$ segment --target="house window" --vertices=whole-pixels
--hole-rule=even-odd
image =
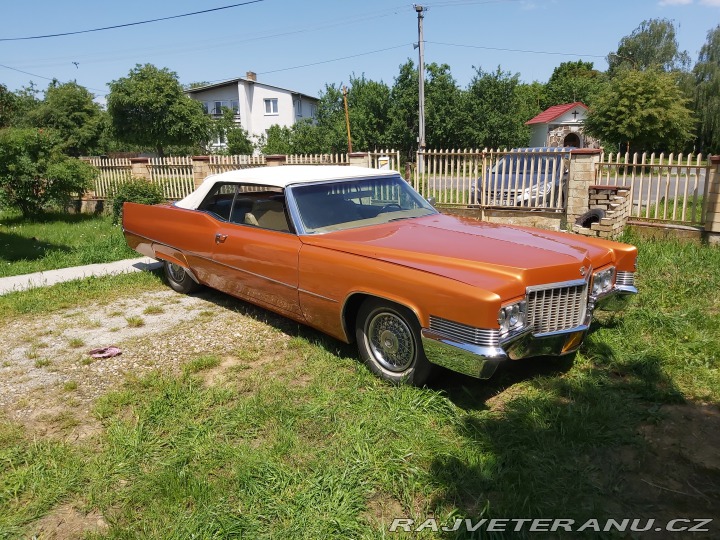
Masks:
[[[278,115],[278,98],[273,98],[264,100],[265,106],[265,115]]]
[[[315,105],[311,105],[310,112],[310,116],[313,118],[317,117],[316,116],[317,108]]]
[[[214,104],[213,110],[213,114],[217,115],[221,115],[222,114],[222,110],[223,102],[221,101],[215,101]]]
[[[230,103],[230,107],[236,115],[239,111],[239,104],[238,100],[231,100]]]
[[[295,113],[296,117],[302,117],[302,104],[300,100],[296,100],[294,101],[294,105]]]

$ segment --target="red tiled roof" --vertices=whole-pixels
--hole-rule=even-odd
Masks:
[[[549,123],[575,107],[581,107],[585,110],[588,107],[581,102],[575,102],[568,104],[564,104],[552,106],[525,123],[527,125],[543,123]]]

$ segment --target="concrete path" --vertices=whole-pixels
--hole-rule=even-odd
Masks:
[[[0,278],[0,296],[12,292],[53,285],[57,283],[80,279],[91,276],[102,276],[150,270],[160,267],[162,263],[148,257],[130,259],[112,262],[60,269],[8,277]]]

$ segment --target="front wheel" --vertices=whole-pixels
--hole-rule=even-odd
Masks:
[[[197,291],[200,287],[200,285],[192,279],[187,271],[182,266],[164,260],[164,272],[169,285],[177,292],[188,294]]]
[[[358,313],[356,328],[356,337],[361,358],[373,373],[388,381],[395,383],[407,383],[420,386],[426,382],[432,370],[432,366],[425,356],[420,337],[420,329],[416,318],[412,312],[406,308],[381,299],[371,298],[362,304]]]

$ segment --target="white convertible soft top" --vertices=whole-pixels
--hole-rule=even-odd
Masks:
[[[314,165],[291,165],[287,166],[263,167],[235,170],[208,176],[198,188],[186,197],[175,203],[176,206],[187,209],[197,209],[216,183],[239,183],[263,185],[284,188],[290,185],[340,180],[370,178],[381,176],[389,176],[398,175],[397,171],[374,169],[354,166]]]

